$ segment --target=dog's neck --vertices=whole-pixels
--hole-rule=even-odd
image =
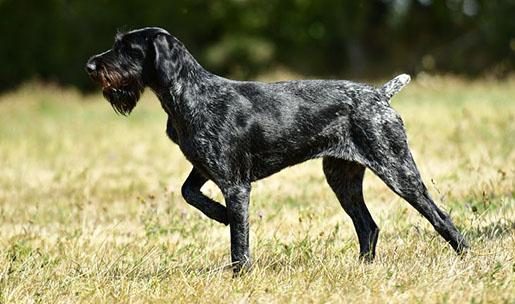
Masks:
[[[188,105],[188,100],[184,100],[185,91],[200,91],[204,85],[206,77],[210,77],[213,75],[203,68],[194,58],[179,40],[170,36],[169,51],[165,53],[159,54],[161,62],[155,72],[159,77],[156,79],[148,79],[147,86],[151,88],[160,100],[165,111],[170,115],[174,114],[180,108]]]

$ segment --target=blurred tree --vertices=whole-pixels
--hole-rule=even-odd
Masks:
[[[150,26],[164,27],[184,42],[203,65],[214,72],[239,78],[248,78],[277,66],[285,66],[300,73],[325,77],[384,77],[399,71],[415,73],[422,71],[460,73],[472,76],[487,73],[502,76],[512,71],[514,66],[515,48],[515,0],[378,0],[372,1],[356,0],[227,0],[223,1],[193,0],[156,0],[151,2],[132,0],[0,0],[0,90],[10,89],[22,82],[35,78],[88,89],[92,85],[82,70],[85,62],[90,55],[110,47],[115,31]]]

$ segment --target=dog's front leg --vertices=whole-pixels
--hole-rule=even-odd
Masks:
[[[231,256],[234,273],[237,274],[244,268],[250,268],[251,264],[251,261],[249,249],[249,233],[248,212],[250,189],[250,184],[244,184],[240,185],[233,185],[229,187],[224,187],[222,191],[225,197],[227,208],[227,213],[230,226],[231,248]]]
[[[226,225],[229,224],[226,208],[222,205],[206,196],[201,192],[201,187],[206,183],[208,179],[201,174],[194,166],[185,182],[182,187],[181,191],[183,196],[188,203],[196,208],[210,218]]]

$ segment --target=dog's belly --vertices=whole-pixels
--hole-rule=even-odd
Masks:
[[[326,119],[318,118],[313,119],[319,123],[307,123],[304,121],[301,123],[293,123],[289,125],[279,124],[272,127],[259,123],[253,126],[251,133],[246,135],[250,140],[249,150],[247,152],[251,157],[251,162],[250,174],[252,180],[257,180],[271,175],[278,172],[287,167],[298,164],[310,159],[321,157],[328,155],[327,152],[333,149],[343,150],[346,145],[349,136],[348,131],[348,127],[349,121],[347,116],[338,116],[336,115]]]
[[[286,155],[282,155],[278,154],[274,155],[269,154],[267,155],[261,155],[257,157],[253,158],[252,168],[250,169],[251,180],[254,181],[267,177],[276,173],[286,168],[303,162],[310,159],[317,157],[317,155],[307,155],[304,157],[289,157]]]
[[[249,153],[251,156],[251,161],[250,176],[253,181],[272,175],[288,167],[301,163],[310,159],[321,157],[327,151],[332,147],[340,144],[336,142],[339,142],[343,144],[343,140],[334,136],[319,135],[310,137],[300,137],[295,140],[291,138],[284,138],[275,142],[264,142],[254,143]]]

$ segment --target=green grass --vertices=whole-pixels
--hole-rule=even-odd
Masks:
[[[74,91],[31,85],[0,97],[0,303],[154,302],[177,303],[269,303],[296,302],[319,303],[363,302],[372,303],[515,303],[515,78],[501,82],[420,77],[393,100],[393,105],[404,118],[411,147],[426,184],[439,205],[448,211],[470,241],[473,249],[465,257],[457,257],[421,216],[368,172],[365,179],[365,195],[369,208],[381,229],[377,260],[372,264],[362,264],[357,260],[358,248],[354,228],[326,184],[319,159],[299,165],[253,185],[250,220],[252,250],[255,262],[254,271],[240,278],[232,279],[229,269],[229,228],[210,221],[184,202],[180,195],[180,186],[191,168],[178,149],[164,136],[166,118],[154,96],[146,94],[130,118],[117,117],[99,95],[85,97]],[[208,183],[202,191],[222,202],[221,195],[214,185]]]

